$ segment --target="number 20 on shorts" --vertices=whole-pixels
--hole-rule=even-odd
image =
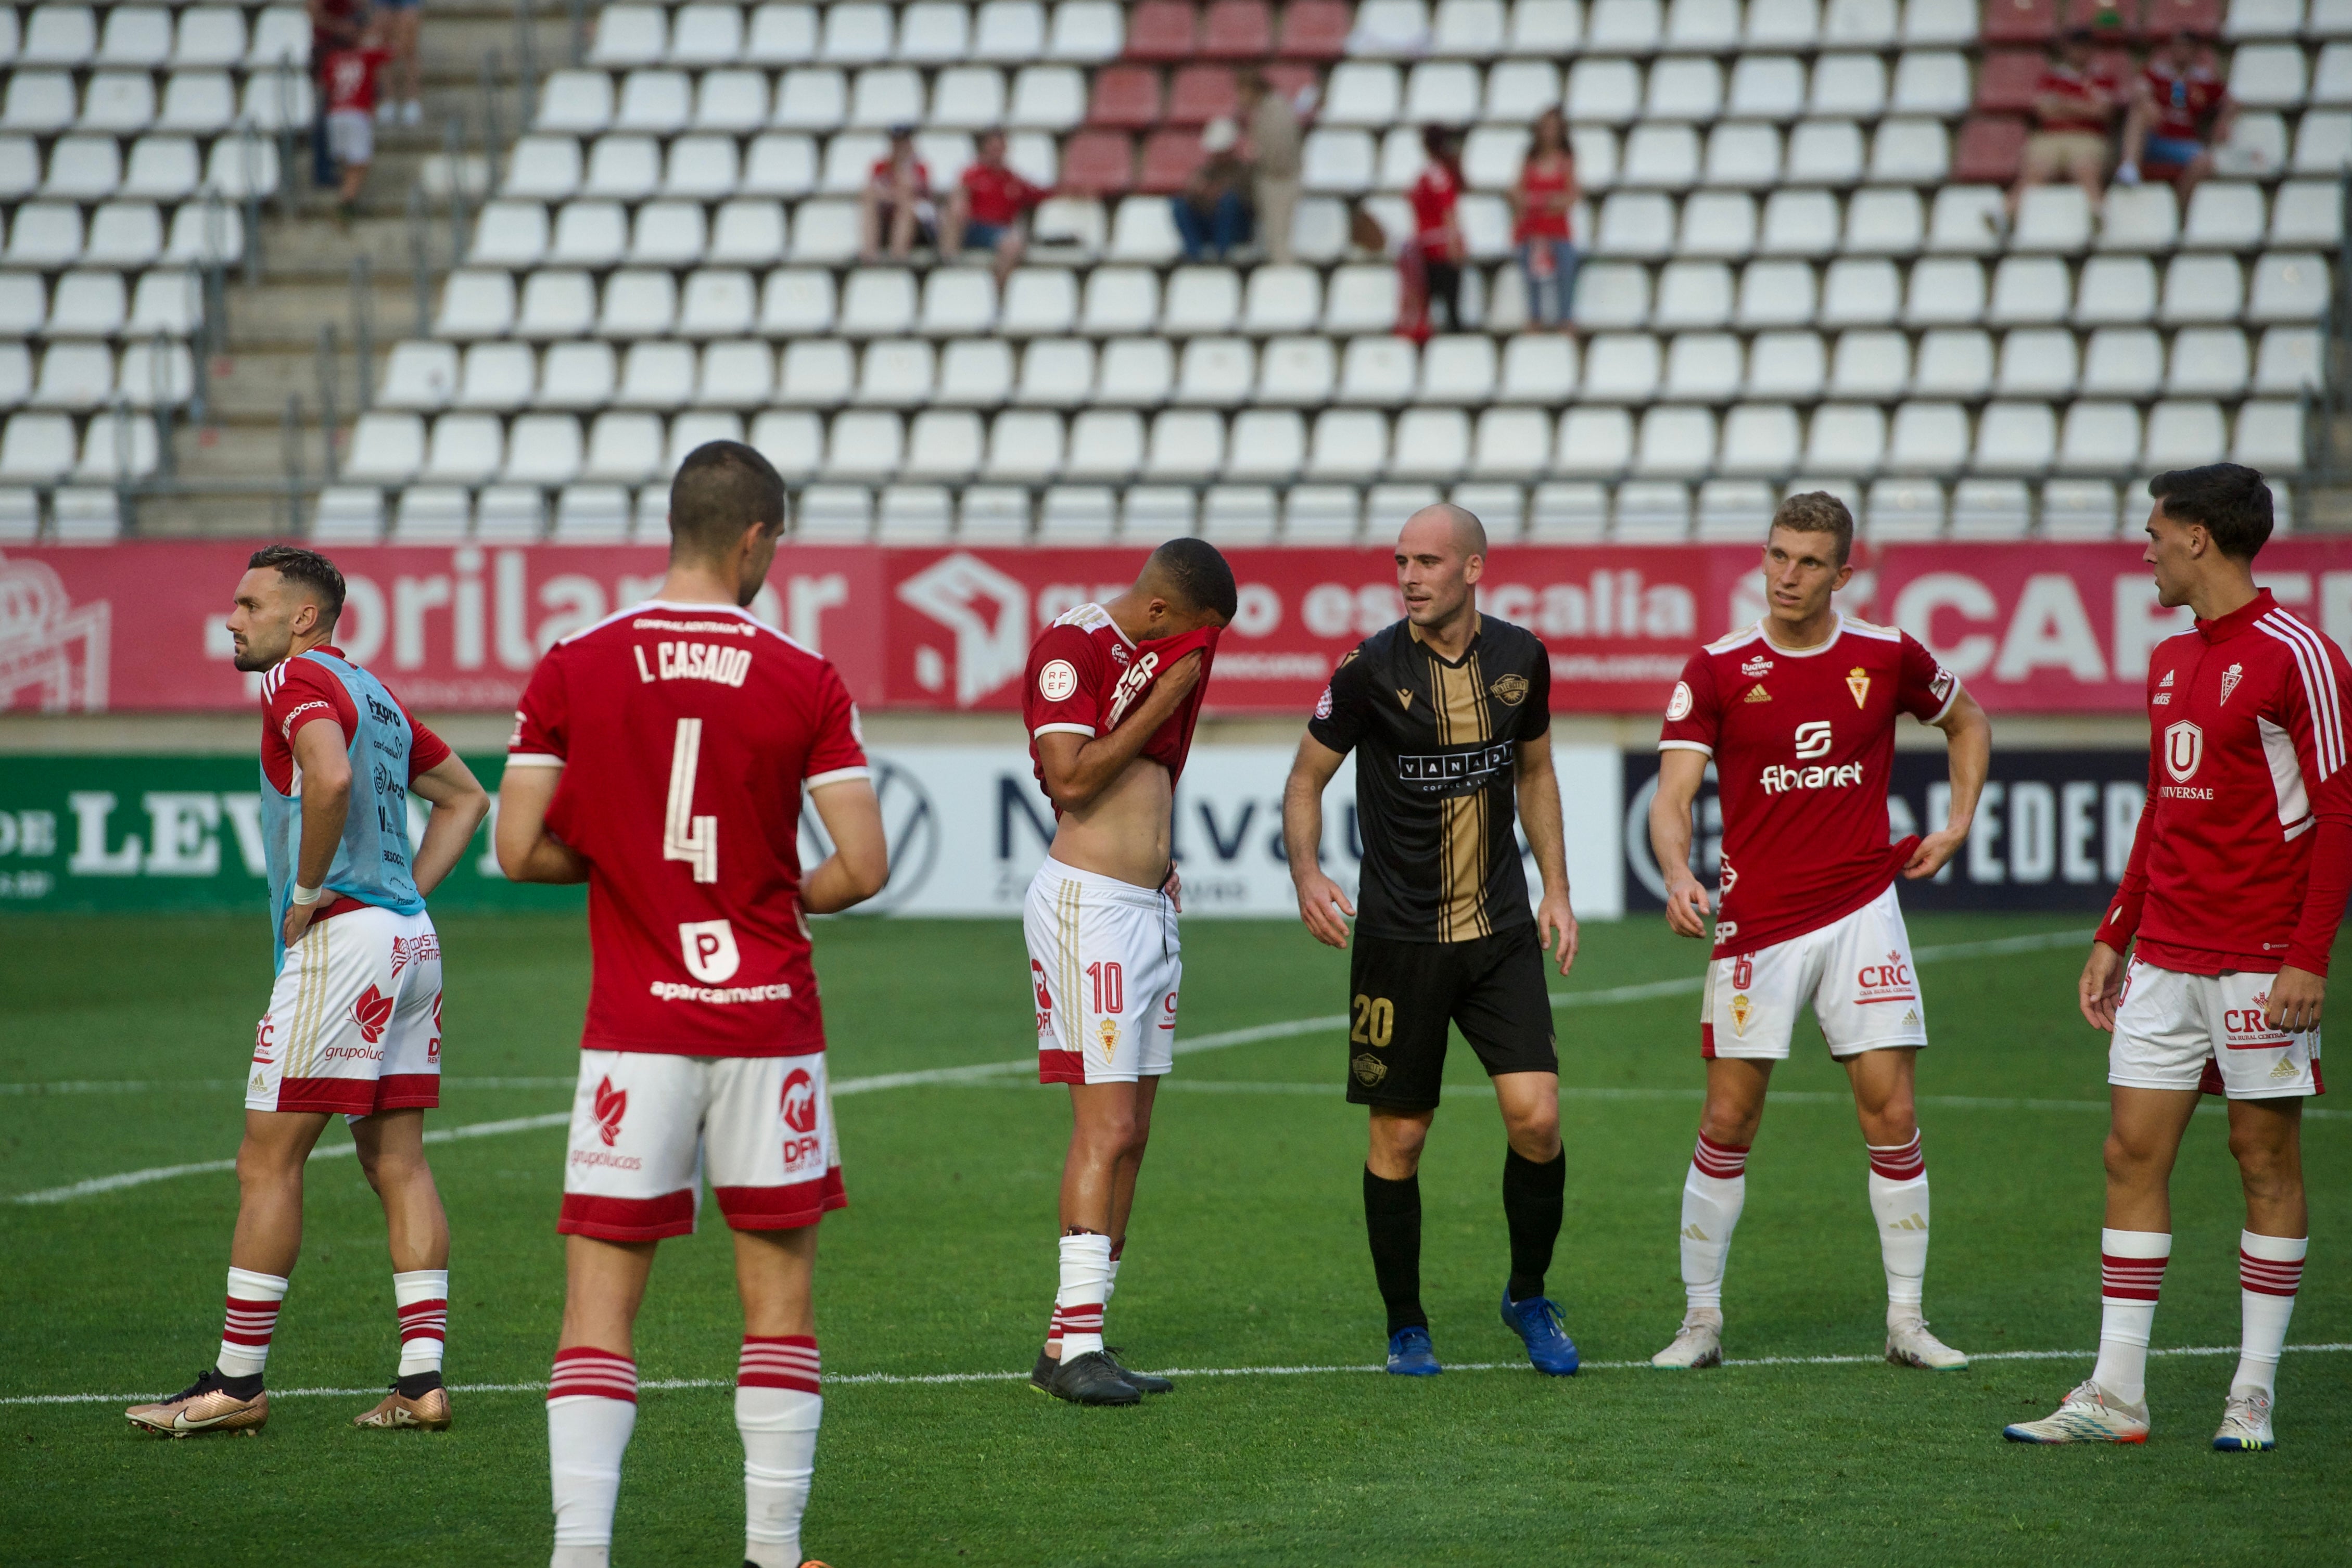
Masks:
[[[1391,998],[1371,997],[1359,993],[1352,998],[1351,1009],[1353,1019],[1349,1035],[1350,1042],[1381,1048],[1391,1043],[1393,1030],[1394,1009]]]

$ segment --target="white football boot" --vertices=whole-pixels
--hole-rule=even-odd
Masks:
[[[2087,1379],[2072,1391],[2055,1412],[2042,1420],[2009,1425],[2002,1435],[2011,1441],[2041,1444],[2087,1442],[2144,1444],[2150,1430],[2147,1404],[2127,1405],[2116,1400],[2093,1380]]]
[[[2218,1451],[2269,1451],[2277,1447],[2272,1422],[2272,1396],[2261,1390],[2249,1388],[2242,1392],[2233,1389],[2228,1397],[2223,1418],[2211,1445]]]
[[[1691,1370],[1717,1366],[1722,1364],[1721,1335],[1722,1320],[1720,1314],[1695,1312],[1688,1313],[1671,1343],[1651,1358],[1651,1365],[1661,1369]]]
[[[1890,1364],[1937,1371],[1965,1369],[1969,1364],[1968,1355],[1941,1343],[1929,1330],[1922,1319],[1915,1317],[1890,1322],[1885,1343],[1885,1357]]]

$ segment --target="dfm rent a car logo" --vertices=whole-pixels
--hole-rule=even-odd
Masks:
[[[2168,727],[2164,733],[2164,761],[2168,773],[2176,783],[2186,783],[2194,777],[2201,761],[2203,740],[2201,727],[2193,722],[2182,719]]]

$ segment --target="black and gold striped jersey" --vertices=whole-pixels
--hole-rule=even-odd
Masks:
[[[1340,752],[1355,751],[1359,826],[1362,853],[1358,929],[1381,937],[1450,943],[1486,936],[1531,920],[1528,886],[1514,828],[1517,745],[1549,731],[1549,661],[1542,642],[1521,627],[1482,616],[1467,649],[1454,662],[1440,658],[1406,620],[1371,635],[1341,660],[1308,727],[1318,743]]]

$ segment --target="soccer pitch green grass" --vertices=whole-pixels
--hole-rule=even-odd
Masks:
[[[1830,1357],[1668,1375],[1639,1367],[1679,1320],[1675,1205],[1697,1115],[1696,946],[1649,919],[1591,925],[1564,995],[1638,988],[1559,1011],[1569,1210],[1550,1281],[1589,1367],[1571,1381],[1537,1376],[1496,1316],[1506,1265],[1499,1123],[1473,1057],[1457,1047],[1423,1171],[1426,1300],[1447,1375],[1424,1382],[1373,1375],[1384,1339],[1360,1222],[1361,1112],[1341,1102],[1344,1036],[1325,1024],[1181,1057],[1162,1097],[1109,1334],[1139,1367],[1213,1370],[1136,1409],[1079,1410],[1024,1386],[1050,1301],[1066,1096],[1021,1071],[845,1093],[838,1104],[852,1207],[825,1221],[818,1292],[828,1406],[804,1546],[835,1564],[1103,1564],[2343,1563],[2352,1531],[2352,1353],[2288,1354],[2273,1455],[2211,1453],[2231,1356],[2161,1354],[2150,1368],[2157,1431],[2145,1449],[2025,1449],[2000,1440],[2003,1422],[2043,1415],[2086,1370],[2095,1333],[2105,1052],[2071,1002],[2081,944],[1982,946],[2087,925],[2078,918],[1916,917],[1922,971],[1934,1040],[1920,1071],[1935,1224],[1927,1305],[1938,1333],[1979,1358],[1968,1372],[1932,1375],[1880,1363],[1884,1291],[1850,1098],[1808,1023],[1765,1117],[1726,1292],[1734,1359]],[[37,1205],[0,1201],[0,1559],[11,1563],[540,1564],[550,1537],[541,1396],[561,1306],[560,1127],[443,1142],[432,1153],[455,1232],[449,1360],[457,1422],[447,1435],[358,1433],[355,1413],[387,1382],[396,1346],[381,1215],[348,1158],[313,1164],[306,1240],[268,1371],[278,1399],[260,1437],[165,1442],[133,1436],[119,1404],[181,1387],[215,1353],[236,1184],[215,1170]],[[0,922],[0,1197],[234,1154],[250,1029],[267,991],[266,936],[254,917]],[[740,1459],[729,1393],[740,1330],[724,1232],[706,1206],[704,1233],[663,1246],[636,1346],[646,1391],[621,1492],[614,1560],[625,1568],[740,1561]],[[1025,961],[1016,925],[841,920],[817,936],[836,1082],[1021,1059],[1033,1048]],[[444,1128],[543,1116],[565,1109],[588,962],[579,917],[447,918]],[[1183,1030],[1193,1040],[1341,1012],[1347,964],[1291,924],[1188,922]],[[2156,1329],[2158,1350],[2236,1343],[2238,1192],[2219,1113],[2196,1120],[2175,1180],[2175,1257]],[[2351,1342],[2352,1113],[2332,1109],[2305,1125],[2315,1246],[2291,1341]]]

